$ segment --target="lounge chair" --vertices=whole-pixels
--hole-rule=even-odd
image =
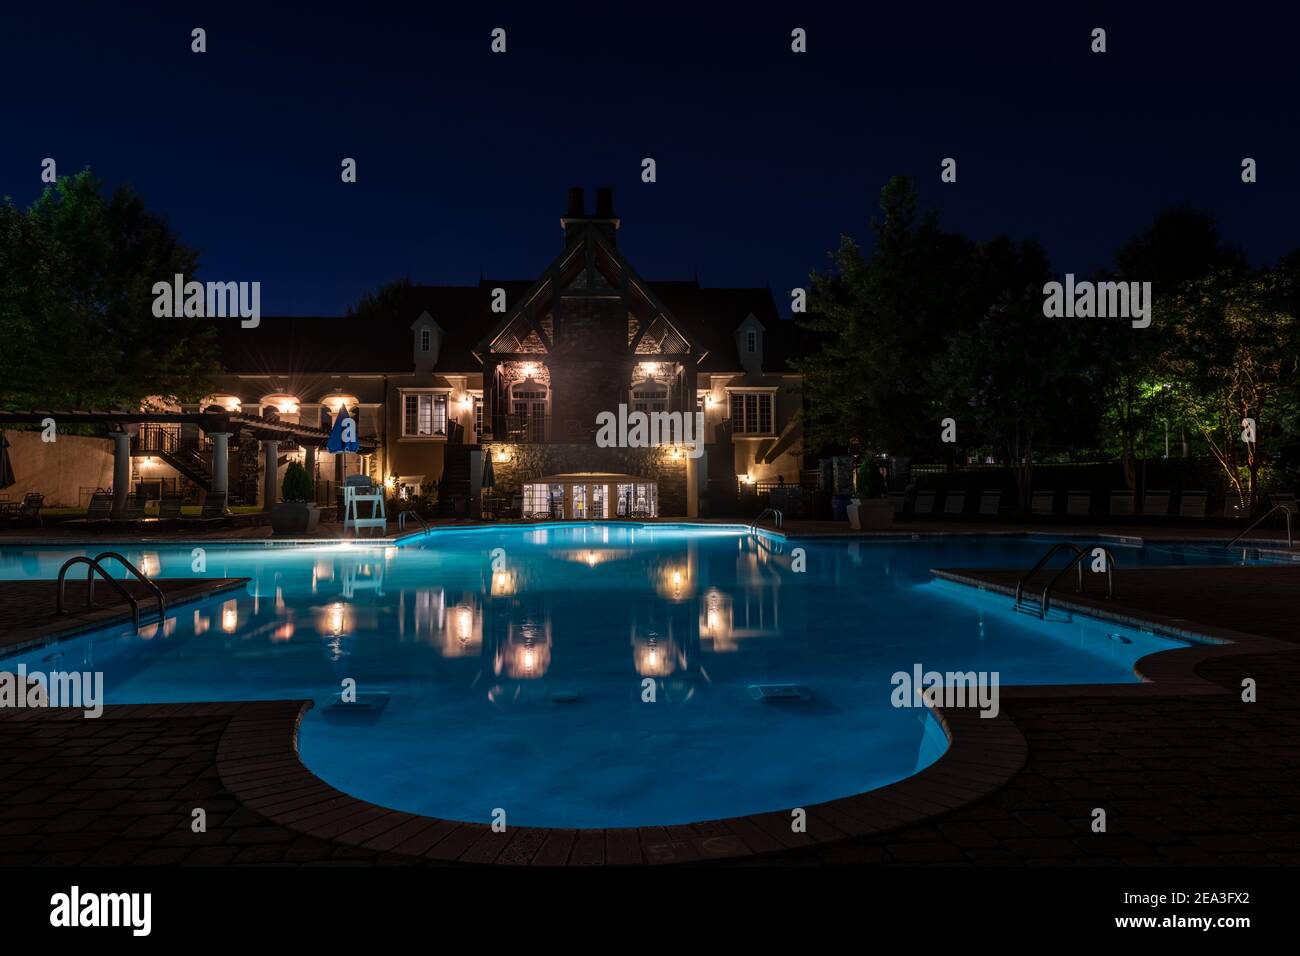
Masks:
[[[1032,495],[1031,506],[1031,514],[1036,515],[1045,515],[1050,516],[1054,509],[1055,491],[1034,491]]]
[[[1002,498],[1002,491],[990,491],[981,494],[979,505],[979,514],[986,516],[995,516],[999,514]]]
[[[126,504],[126,520],[141,520],[145,518],[148,500],[145,496],[137,494],[128,494]]]
[[[182,515],[183,498],[178,495],[166,495],[161,498],[159,504],[158,516],[159,520],[179,519]]]
[[[964,489],[954,489],[946,491],[945,495],[943,513],[947,515],[961,515],[964,511],[966,493]]]
[[[1205,517],[1207,495],[1206,491],[1190,491],[1184,490],[1180,497],[1179,513],[1180,517],[1201,518]]]
[[[113,497],[111,493],[100,491],[93,493],[87,508],[85,520],[107,520],[111,518],[111,514]]]
[[[1110,495],[1109,514],[1113,516],[1128,516],[1134,514],[1134,494],[1129,491],[1112,491]]]
[[[201,509],[200,520],[220,519],[228,516],[227,508],[228,492],[207,492]]]
[[[1091,492],[1086,490],[1072,490],[1068,492],[1066,514],[1073,516],[1087,516],[1090,510],[1091,500]]]
[[[1168,515],[1170,500],[1170,492],[1166,490],[1145,491],[1143,502],[1143,516],[1155,516],[1162,517]]]
[[[917,493],[914,504],[913,514],[932,514],[934,509],[935,499],[935,491],[921,491]]]
[[[38,526],[44,526],[39,514],[43,506],[44,495],[35,493],[29,493],[24,496],[22,503],[7,503],[0,515],[6,522],[19,522],[32,521]]]

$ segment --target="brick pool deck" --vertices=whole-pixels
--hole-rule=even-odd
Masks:
[[[372,806],[340,793],[312,776],[296,757],[296,733],[304,702],[110,706],[97,721],[68,711],[0,709],[0,865],[211,864],[405,865],[491,863],[521,865],[684,863],[799,865],[830,863],[1063,865],[1300,864],[1300,570],[1299,566],[1124,570],[1114,601],[1059,591],[1053,602],[1210,634],[1234,643],[1200,645],[1146,657],[1137,665],[1148,684],[1002,688],[1000,716],[986,721],[969,709],[938,712],[953,740],[945,756],[917,776],[869,793],[808,808],[808,833],[790,833],[789,815],[783,812],[678,827],[579,831],[512,827],[499,835],[483,825],[440,821]],[[1005,587],[1018,571],[955,571],[992,589]],[[1258,703],[1241,702],[1241,681],[1249,676],[1258,684]],[[192,812],[201,807],[207,814],[206,833],[191,832]],[[1094,807],[1107,813],[1106,833],[1090,831]],[[0,604],[0,633],[9,629]]]

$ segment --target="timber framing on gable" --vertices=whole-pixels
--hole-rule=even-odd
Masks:
[[[472,350],[476,358],[485,364],[489,356],[499,359],[522,354],[543,355],[553,351],[554,330],[551,313],[558,296],[619,298],[628,310],[627,356],[640,359],[650,356],[693,356],[697,363],[708,353],[678,320],[593,223],[586,226],[496,325]]]

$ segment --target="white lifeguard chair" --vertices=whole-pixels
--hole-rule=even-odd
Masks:
[[[384,496],[382,486],[376,487],[367,476],[354,475],[346,479],[343,489],[344,497],[344,535],[351,529],[359,538],[361,528],[380,528],[381,535],[386,533],[386,514]],[[360,517],[357,505],[361,503],[370,503],[369,517]]]

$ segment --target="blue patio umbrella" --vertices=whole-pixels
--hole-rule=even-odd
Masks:
[[[0,489],[6,488],[15,484],[16,480],[8,450],[10,444],[4,434],[0,431]]]
[[[494,488],[495,482],[494,467],[491,454],[487,453],[484,457],[481,486],[485,490],[490,490]]]
[[[346,452],[356,453],[359,449],[356,432],[355,420],[345,407],[341,407],[337,418],[334,423],[327,443],[326,450],[331,453]],[[344,432],[345,422],[351,420],[354,424],[353,433],[350,441],[345,441]]]

